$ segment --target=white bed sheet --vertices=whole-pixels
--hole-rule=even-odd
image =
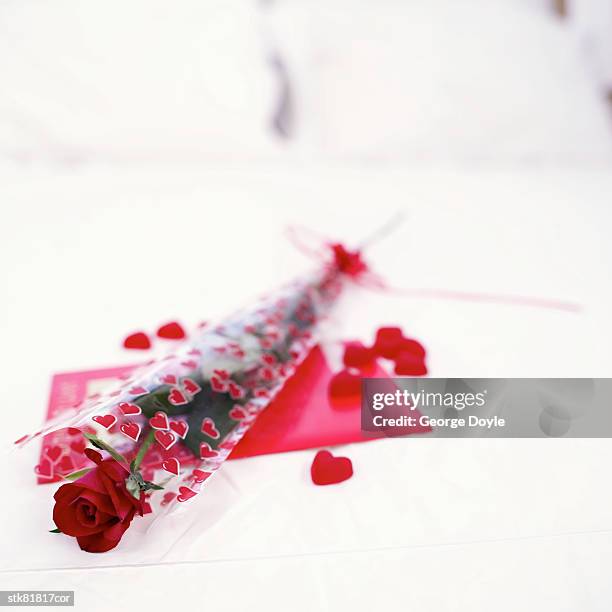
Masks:
[[[44,412],[49,377],[53,371],[110,365],[134,359],[118,347],[123,333],[176,317],[191,323],[218,316],[311,265],[281,238],[286,223],[298,222],[346,240],[357,240],[400,208],[406,212],[406,225],[368,253],[373,264],[397,285],[525,294],[579,301],[585,311],[572,314],[523,307],[397,298],[360,291],[344,299],[326,337],[368,337],[379,324],[397,322],[427,345],[432,376],[610,376],[611,245],[608,239],[612,177],[605,169],[525,171],[388,166],[383,168],[262,165],[253,167],[197,166],[34,168],[6,164],[0,168],[3,199],[0,250],[5,276],[0,330],[4,345],[0,361],[6,405],[0,441],[7,444],[38,424]],[[309,451],[232,462],[193,504],[189,518],[178,517],[156,527],[141,549],[136,525],[118,550],[103,556],[84,555],[70,540],[49,534],[52,487],[36,487],[31,469],[38,451],[34,446],[5,459],[0,524],[5,525],[0,559],[0,588],[75,588],[80,609],[101,610],[120,600],[123,610],[154,597],[163,606],[194,605],[194,599],[217,609],[336,609],[341,607],[440,610],[514,610],[520,602],[537,610],[609,609],[611,594],[607,573],[611,542],[610,490],[605,481],[611,452],[608,440],[407,440],[381,441],[337,449],[354,460],[356,476],[339,487],[316,488],[308,481]],[[188,527],[186,534],[170,548],[174,535]]]

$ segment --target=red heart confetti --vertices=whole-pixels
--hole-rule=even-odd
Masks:
[[[169,429],[169,422],[166,413],[161,411],[157,411],[154,416],[149,419],[149,423],[153,429],[161,430],[165,430]]]
[[[350,342],[345,345],[343,357],[343,362],[346,367],[351,367],[361,369],[365,369],[372,368],[375,364],[376,355],[373,349],[365,346],[360,342]]]
[[[173,432],[159,430],[155,432],[154,436],[157,442],[166,450],[172,447],[176,442],[178,438]]]
[[[162,462],[162,468],[166,471],[175,475],[178,476],[180,472],[180,465],[179,460],[174,457],[172,457],[167,459]]]
[[[182,326],[176,321],[172,321],[161,326],[157,331],[157,336],[161,338],[168,339],[176,340],[185,338],[186,334]]]
[[[142,410],[138,405],[126,402],[120,402],[118,405],[119,408],[125,416],[132,416],[141,414]]]
[[[361,377],[347,369],[343,369],[334,375],[329,382],[328,392],[332,400],[351,400],[359,397],[361,393]]]
[[[117,422],[117,418],[111,414],[105,415],[97,415],[91,418],[92,420],[100,425],[107,430],[108,430]]]
[[[200,447],[200,457],[203,459],[213,458],[218,456],[218,451],[212,450],[211,446],[205,442],[201,442]]]
[[[311,477],[314,484],[319,485],[327,485],[340,483],[350,478],[353,474],[353,469],[351,460],[346,457],[335,457],[330,451],[322,450],[316,454],[311,467]]]
[[[214,423],[212,419],[208,417],[203,419],[201,426],[201,432],[210,437],[217,440],[220,436],[220,434]]]
[[[123,342],[123,346],[128,349],[145,350],[151,348],[151,343],[149,337],[143,332],[136,332],[126,337]]]
[[[375,342],[373,348],[376,353],[380,356],[388,359],[392,359],[399,353],[403,337],[402,330],[398,327],[382,327],[377,330]]]
[[[182,485],[179,489],[179,494],[176,499],[180,502],[185,502],[197,495],[198,493],[189,488]]]
[[[120,430],[122,434],[134,441],[137,441],[140,435],[141,431],[140,426],[136,423],[125,423],[120,426]]]
[[[187,404],[189,400],[178,388],[173,388],[170,392],[168,396],[168,401],[172,404],[176,406],[183,405]]]
[[[174,421],[170,422],[169,426],[171,430],[175,433],[182,439],[186,437],[189,427],[188,422],[180,420],[182,421]]]
[[[427,373],[427,368],[422,357],[416,356],[412,353],[403,351],[396,357],[395,364],[395,368],[394,370],[395,374],[402,376],[425,376]]]

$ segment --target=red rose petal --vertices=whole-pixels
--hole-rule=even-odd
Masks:
[[[340,483],[350,478],[353,474],[353,469],[351,460],[347,457],[334,457],[330,451],[322,450],[317,453],[311,466],[311,477],[314,484],[319,485],[327,485]]]
[[[157,336],[161,338],[168,339],[172,339],[174,340],[186,338],[186,334],[182,326],[176,321],[173,321],[161,326],[157,331]]]
[[[143,332],[136,332],[126,337],[123,342],[123,346],[128,349],[146,350],[151,348],[151,343],[149,337]]]

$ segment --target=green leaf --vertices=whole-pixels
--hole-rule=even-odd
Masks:
[[[86,474],[91,471],[92,468],[85,468],[80,470],[79,470],[67,475],[62,476],[64,479],[72,481],[76,480],[80,478]]]
[[[128,491],[135,499],[140,500],[141,491],[141,487],[139,483],[132,473],[125,481],[126,487]]]
[[[92,445],[98,448],[107,452],[117,461],[121,463],[127,464],[126,459],[121,455],[112,447],[97,437],[97,436],[87,433],[82,434],[87,438]]]
[[[143,490],[163,490],[164,487],[149,481],[145,481]]]
[[[49,530],[49,533],[63,533],[59,530],[61,529],[56,528],[56,529]]]

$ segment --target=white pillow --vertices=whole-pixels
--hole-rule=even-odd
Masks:
[[[276,30],[291,71],[297,82],[297,132],[308,147],[336,156],[391,159],[528,161],[549,160],[566,162],[612,160],[612,132],[606,107],[599,97],[575,48],[569,29],[559,20],[529,2],[509,2],[505,0],[424,0],[408,2],[401,0],[311,0],[307,3],[284,0],[277,5]]]
[[[56,0],[50,2],[31,0],[5,0],[0,5],[0,154],[29,158],[56,157],[142,159],[188,159],[194,157],[249,157],[272,153],[277,144],[270,126],[277,94],[274,74],[267,63],[256,4],[242,0],[195,0],[175,2],[156,0]]]

